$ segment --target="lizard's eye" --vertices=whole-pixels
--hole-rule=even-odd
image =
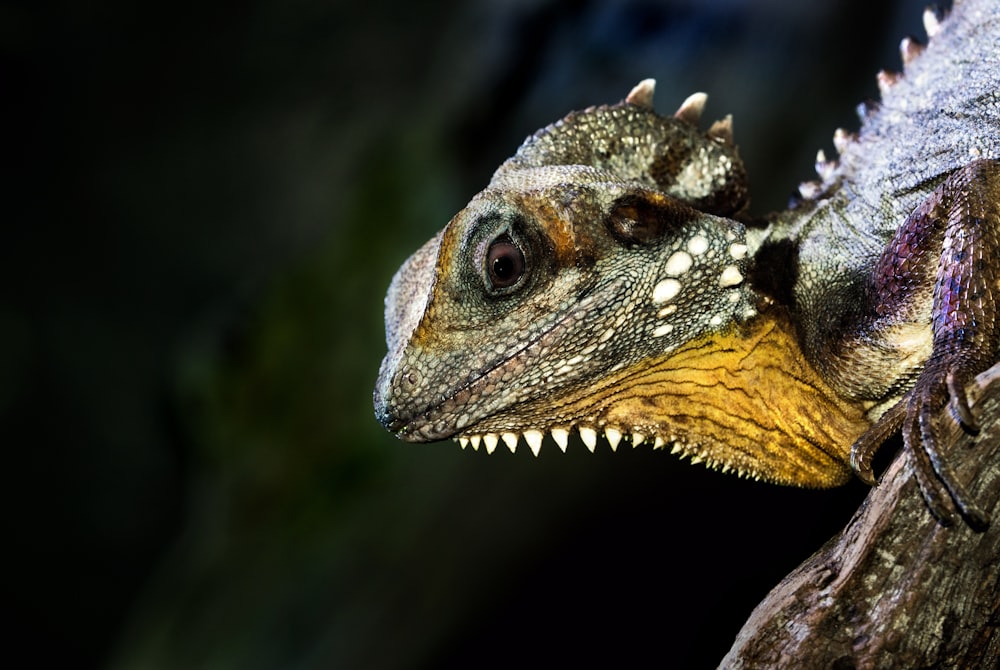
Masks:
[[[525,271],[525,260],[523,252],[511,239],[506,233],[495,239],[489,246],[486,256],[486,268],[489,281],[492,289],[502,289],[511,287],[519,281]]]

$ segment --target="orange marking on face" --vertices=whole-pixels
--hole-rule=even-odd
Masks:
[[[552,196],[545,191],[526,194],[519,200],[520,208],[526,215],[535,219],[540,224],[552,246],[555,255],[556,265],[561,268],[572,265],[575,261],[577,238],[574,228],[565,211],[555,205]]]

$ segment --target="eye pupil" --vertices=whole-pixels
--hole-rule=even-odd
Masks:
[[[513,259],[509,256],[499,256],[493,260],[493,273],[499,280],[503,281],[507,280],[513,275],[515,266]]]
[[[487,269],[490,283],[494,289],[506,288],[516,284],[523,274],[525,267],[525,260],[522,251],[507,235],[503,235],[492,242],[487,253]]]

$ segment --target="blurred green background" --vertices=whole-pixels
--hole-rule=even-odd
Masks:
[[[708,117],[734,113],[736,137],[751,176],[756,214],[782,207],[839,125],[856,129],[855,104],[876,96],[875,71],[899,67],[898,42],[905,33],[920,36],[922,2],[552,1],[406,3],[260,0],[242,3],[50,3],[0,4],[0,77],[7,161],[0,315],[0,407],[4,451],[2,596],[7,656],[29,653],[36,666],[139,668],[469,668],[662,664],[708,668],[720,659],[753,606],[774,584],[846,522],[866,491],[857,484],[830,493],[782,489],[722,476],[648,448],[589,454],[577,441],[564,456],[547,443],[541,455],[462,452],[456,444],[406,445],[385,434],[372,417],[371,391],[382,354],[382,296],[397,266],[471,197],[526,135],[574,108],[619,100],[642,77],[657,77],[657,107],[668,114],[693,90],[709,92]]]

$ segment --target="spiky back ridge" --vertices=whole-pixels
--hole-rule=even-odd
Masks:
[[[817,151],[815,166],[818,179],[800,183],[797,194],[806,202],[834,197],[861,204],[893,207],[893,217],[885,216],[884,236],[894,233],[896,217],[906,215],[949,173],[975,159],[1000,157],[1000,25],[1000,14],[994,2],[958,1],[952,15],[931,7],[923,12],[923,23],[928,39],[926,45],[910,35],[902,39],[899,48],[903,70],[881,70],[875,75],[881,100],[863,102],[856,107],[861,126],[857,133],[839,127],[831,138],[838,157],[830,160],[823,149]]]
[[[947,18],[932,9],[923,13],[929,41],[926,47],[910,36],[900,43],[903,72],[882,71],[877,75],[882,101],[862,104],[858,109],[862,127],[855,133],[839,128],[832,139],[840,157],[829,161],[822,150],[817,157],[817,180],[800,185],[801,198],[788,210],[775,216],[760,245],[765,252],[794,248],[794,258],[779,256],[779,260],[796,271],[775,284],[792,286],[786,301],[792,305],[804,352],[843,395],[857,398],[857,388],[868,389],[864,397],[882,408],[892,401],[882,390],[901,391],[919,370],[919,364],[887,381],[867,379],[866,351],[860,351],[850,369],[830,359],[829,350],[843,334],[844,323],[856,322],[873,266],[906,218],[950,174],[977,158],[1000,158],[1000,3],[983,0],[968,0],[957,4]]]

